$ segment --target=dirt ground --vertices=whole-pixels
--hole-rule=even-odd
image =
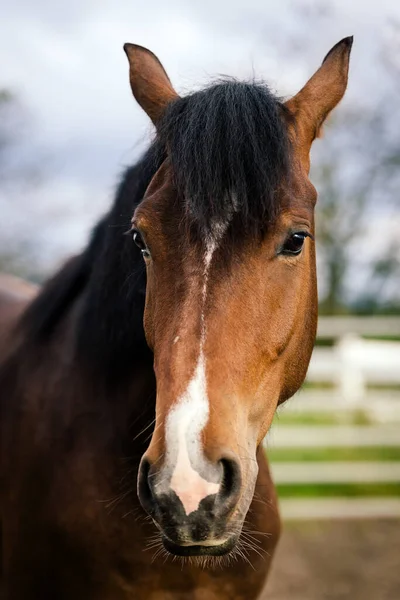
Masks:
[[[285,525],[265,594],[262,600],[400,600],[400,521],[390,520],[345,521],[289,523]]]

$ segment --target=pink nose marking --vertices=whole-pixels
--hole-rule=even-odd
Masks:
[[[219,484],[206,481],[191,467],[187,454],[180,459],[186,458],[187,462],[182,460],[178,462],[170,482],[170,487],[176,494],[181,501],[187,515],[198,509],[201,500],[212,494],[217,494],[219,490]]]

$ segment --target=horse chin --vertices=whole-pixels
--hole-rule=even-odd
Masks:
[[[175,556],[186,557],[212,557],[225,556],[232,552],[235,547],[239,537],[235,535],[226,540],[220,544],[212,544],[182,545],[176,544],[164,536],[162,540],[165,549],[171,554]]]

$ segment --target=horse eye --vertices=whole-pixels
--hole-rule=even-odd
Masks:
[[[304,243],[306,237],[309,237],[309,234],[305,232],[298,232],[292,234],[285,242],[282,248],[280,253],[286,255],[297,255],[301,253]]]
[[[138,230],[133,231],[133,240],[137,247],[141,250],[142,254],[145,258],[149,258],[150,257],[150,253],[145,242],[144,241],[142,236]]]

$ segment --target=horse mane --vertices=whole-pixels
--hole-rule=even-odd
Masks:
[[[114,205],[95,227],[88,245],[81,254],[70,259],[58,273],[46,283],[41,292],[25,311],[20,324],[25,334],[27,342],[42,343],[50,336],[62,318],[77,299],[82,297],[82,304],[77,323],[77,345],[84,355],[104,357],[117,346],[121,352],[134,352],[138,347],[142,348],[145,343],[142,323],[146,283],[145,270],[141,253],[132,241],[131,236],[124,235],[130,228],[130,220],[136,206],[142,200],[145,190],[164,157],[152,146],[137,164],[127,169],[118,188]],[[116,361],[120,358],[114,352],[113,356]],[[126,342],[128,332],[131,341]]]
[[[48,280],[36,298],[28,307],[22,317],[20,325],[28,332],[31,339],[37,341],[45,339],[52,331],[67,309],[83,290],[89,279],[93,262],[101,246],[105,224],[105,218],[96,225],[92,233],[91,239],[86,249],[81,254],[71,257],[55,275]]]
[[[134,359],[148,354],[143,327],[146,276],[141,254],[129,236],[122,235],[130,228],[131,217],[153,176],[165,158],[167,147],[179,196],[184,201],[187,216],[203,230],[210,231],[215,223],[231,219],[233,213],[242,227],[261,230],[273,219],[280,207],[276,189],[289,171],[290,145],[283,117],[284,107],[264,84],[238,82],[234,80],[223,80],[203,90],[177,100],[168,107],[153,143],[139,162],[125,172],[117,192],[114,204],[110,211],[96,226],[86,249],[67,263],[47,284],[25,312],[21,322],[27,341],[40,343],[48,337],[78,297],[82,300],[77,322],[76,342],[80,354],[119,372],[124,365],[131,365]]]
[[[264,83],[242,82],[231,79],[223,79],[202,90],[178,99],[169,105],[159,128],[158,139],[160,144],[168,149],[176,186],[190,219],[199,225],[200,230],[206,233],[212,230],[214,224],[229,221],[235,214],[237,223],[248,231],[264,229],[275,217],[279,209],[279,198],[276,192],[284,177],[288,175],[290,164],[290,142],[284,118],[287,112],[284,105],[275,97]]]

